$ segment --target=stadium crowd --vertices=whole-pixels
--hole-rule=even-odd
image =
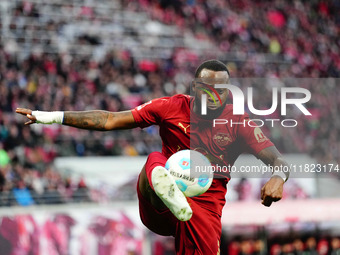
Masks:
[[[165,58],[137,58],[133,50],[126,47],[116,47],[103,50],[104,37],[93,36],[93,31],[84,32],[70,41],[68,21],[47,18],[51,6],[35,4],[28,2],[19,3],[11,12],[7,39],[0,42],[0,188],[2,192],[21,187],[25,187],[38,192],[52,190],[60,192],[71,184],[52,169],[53,159],[57,156],[119,155],[145,155],[160,148],[161,144],[155,127],[139,130],[112,132],[93,132],[55,125],[47,126],[34,125],[30,128],[23,127],[23,118],[13,113],[17,106],[41,110],[86,110],[99,109],[114,111],[130,109],[153,98],[189,92],[189,85],[194,73],[194,68],[200,61],[212,56],[205,52],[201,54],[189,48],[172,48],[170,56]],[[307,107],[312,113],[312,117],[307,118],[295,112],[290,116],[298,120],[298,128],[289,129],[280,126],[263,129],[282,152],[307,152],[323,163],[340,162],[339,116],[340,88],[338,81],[324,78],[340,76],[340,34],[339,2],[334,0],[324,1],[276,1],[272,2],[243,0],[239,1],[164,1],[141,0],[137,1],[121,1],[120,10],[146,12],[150,19],[177,26],[181,33],[192,33],[198,41],[208,41],[213,43],[220,55],[217,57],[227,63],[232,77],[260,77],[266,85],[258,88],[262,92],[255,95],[254,102],[260,102],[262,109],[271,107],[271,96],[271,82],[281,83],[286,77],[311,78],[301,84],[312,92],[312,98]],[[74,5],[65,5],[60,7],[62,14],[73,13],[74,22],[98,23],[100,14],[95,7],[81,7],[79,13],[72,12]],[[59,51],[54,43],[55,39],[66,48]],[[136,31],[131,31],[122,38],[128,41]],[[81,51],[88,46],[93,54]],[[39,42],[42,47],[34,47]],[[164,49],[165,57],[169,49]],[[84,184],[72,184],[77,187]],[[31,23],[26,23],[25,16]],[[3,24],[2,33],[6,30]]]
[[[261,234],[257,238],[238,235],[230,238],[226,241],[222,241],[221,250],[221,254],[236,255],[336,255],[340,254],[340,238],[337,236],[328,236],[316,237],[319,235],[315,232],[309,232],[303,235],[283,236],[269,236],[269,239],[261,238]],[[175,248],[171,237],[163,237],[154,235],[154,239],[153,254],[158,255],[174,254]]]
[[[265,255],[263,254],[278,255],[335,255],[340,253],[340,241],[339,237],[328,237],[316,238],[317,234],[315,233],[310,233],[313,234],[304,237],[296,236],[295,238],[289,237],[284,237],[270,238],[267,243],[261,239],[241,238],[237,237],[232,240],[228,245],[227,249],[229,255]]]

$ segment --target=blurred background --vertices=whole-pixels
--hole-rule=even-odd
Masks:
[[[340,88],[340,2],[336,0],[277,0],[273,1],[255,0],[171,0],[68,0],[0,0],[0,255],[31,254],[79,254],[83,255],[130,254],[174,254],[173,238],[153,235],[140,222],[135,188],[138,174],[150,152],[162,150],[157,127],[113,132],[92,132],[59,125],[38,125],[24,126],[24,117],[13,113],[18,106],[39,110],[90,110],[97,109],[116,111],[131,109],[153,98],[189,92],[189,86],[196,67],[204,60],[216,58],[227,64],[231,75],[244,91],[249,84],[241,81],[250,77],[263,80],[253,85],[259,90],[254,96],[255,107],[270,109],[272,84],[285,84],[286,79],[295,77],[295,86],[311,90],[312,98],[306,105],[313,115],[308,118],[296,111],[291,111],[288,117],[298,120],[297,128],[271,127],[267,125],[262,129],[289,161],[297,165],[320,164],[307,178],[292,178],[286,183],[283,201],[265,209],[260,202],[260,189],[265,179],[238,177],[231,180],[228,186],[227,201],[222,217],[223,231],[220,254],[340,254],[340,177],[338,173],[340,160],[340,122],[339,118]],[[258,164],[254,156],[244,155],[235,164]]]

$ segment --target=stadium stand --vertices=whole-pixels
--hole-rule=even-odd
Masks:
[[[44,126],[34,125],[30,128],[23,127],[22,118],[13,113],[17,106],[45,110],[86,110],[99,109],[114,111],[130,109],[153,98],[189,92],[189,86],[194,69],[200,61],[211,58],[217,58],[228,64],[232,77],[239,79],[241,88],[246,89],[242,79],[257,78],[261,80],[254,102],[261,102],[261,108],[271,108],[271,82],[281,83],[293,78],[302,78],[302,85],[312,92],[312,99],[307,105],[314,117],[309,118],[293,113],[299,124],[298,129],[288,130],[281,127],[264,128],[266,133],[283,153],[307,153],[321,164],[340,163],[340,124],[339,117],[340,88],[338,80],[329,77],[340,78],[340,2],[336,0],[317,1],[297,0],[282,1],[218,0],[201,1],[197,0],[130,0],[126,1],[92,0],[85,1],[77,0],[1,0],[0,7],[0,206],[7,207],[18,205],[25,206],[33,204],[57,204],[101,201],[103,195],[97,190],[92,190],[82,178],[75,180],[55,169],[54,161],[56,157],[73,156],[127,156],[146,155],[160,148],[161,144],[155,127],[139,130],[103,133],[79,130],[63,126]],[[265,244],[262,230],[256,230],[252,236],[226,236],[221,245],[221,253],[236,254],[340,254],[340,244],[339,233],[323,233],[316,227],[297,235],[292,226],[282,235],[269,234]],[[173,252],[172,238],[155,237],[155,254],[164,254]],[[247,190],[251,189],[251,183],[241,179],[235,187],[235,198],[241,201],[247,200]],[[310,196],[292,181],[289,199],[304,199]],[[135,182],[126,185],[130,193],[117,195],[132,197],[131,190]],[[338,184],[329,188],[336,192]],[[1,235],[0,246],[5,242]]]
[[[192,71],[199,61],[217,55],[229,65],[233,77],[261,77],[266,79],[292,77],[316,78],[339,77],[340,62],[339,51],[339,19],[336,14],[340,7],[337,1],[319,2],[308,1],[276,2],[267,7],[265,1],[189,1],[185,4],[180,1],[103,1],[96,3],[89,1],[85,4],[79,1],[2,1],[0,5],[1,14],[0,77],[0,137],[2,165],[2,189],[10,190],[22,180],[31,188],[34,179],[46,179],[41,186],[46,190],[59,185],[67,187],[69,183],[56,173],[50,174],[49,166],[56,156],[121,155],[145,155],[160,148],[156,128],[126,132],[103,133],[78,130],[66,127],[44,126],[34,126],[30,129],[24,128],[18,116],[13,115],[13,111],[18,105],[36,109],[67,110],[79,110],[102,109],[112,111],[130,109],[152,98],[188,92]],[[320,162],[339,162],[339,125],[338,117],[339,86],[332,85],[332,80],[320,80],[325,86],[304,85],[313,93],[313,99],[308,106],[313,112],[314,119],[299,118],[299,132],[278,127],[265,130],[283,152],[308,152]],[[271,101],[268,97],[261,106],[269,108]],[[270,87],[262,86],[264,93],[270,93]],[[300,132],[305,135],[302,141]]]

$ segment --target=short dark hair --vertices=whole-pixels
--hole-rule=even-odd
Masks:
[[[206,69],[214,71],[227,71],[229,76],[229,71],[226,65],[222,62],[218,60],[212,59],[214,60],[208,60],[202,63],[197,69],[195,73],[195,78],[197,78],[203,69]]]

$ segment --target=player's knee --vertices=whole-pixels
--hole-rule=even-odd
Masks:
[[[148,160],[151,158],[155,157],[159,158],[160,157],[164,157],[164,156],[161,152],[155,151],[156,152],[151,152],[148,156]]]
[[[144,166],[140,173],[139,177],[139,181],[137,187],[144,198],[148,201],[157,209],[161,210],[165,208],[167,208],[166,207],[156,194],[149,183],[149,181],[145,170],[145,166]]]
[[[139,177],[139,181],[138,186],[139,190],[142,194],[143,196],[147,196],[147,192],[148,193],[150,188],[151,188],[146,174],[145,167],[146,166],[144,166],[141,171]]]

